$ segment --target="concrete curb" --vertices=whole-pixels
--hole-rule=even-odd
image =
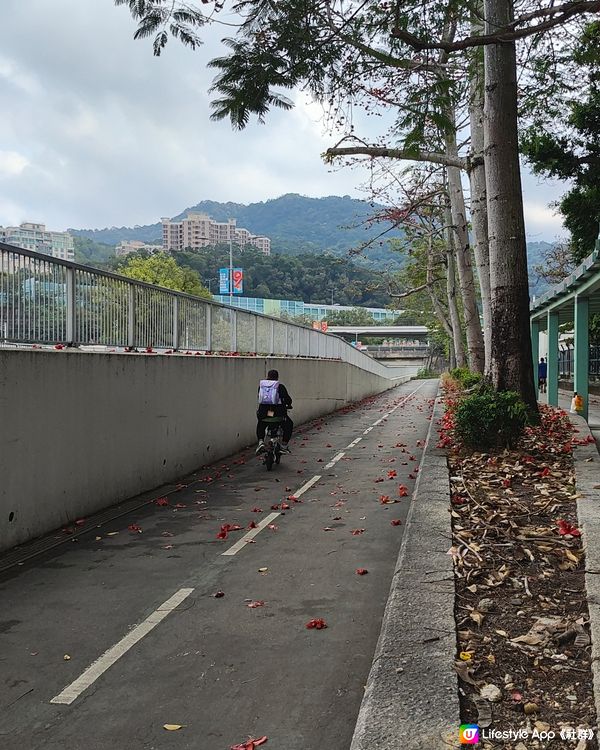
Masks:
[[[459,707],[457,680],[453,667],[456,654],[456,638],[454,612],[455,592],[453,562],[447,551],[451,545],[450,493],[446,453],[431,446],[434,424],[442,416],[443,405],[439,397],[436,401],[415,491],[413,495],[380,634],[350,750],[439,750],[458,747]]]
[[[600,543],[600,457],[595,442],[584,445],[576,445],[573,450],[576,487],[577,492],[580,496],[577,500],[577,510],[579,525],[582,531],[582,537],[586,560],[585,567],[585,583],[590,620],[592,668],[594,696],[597,716],[600,720]],[[576,427],[583,438],[591,434],[588,424],[584,418],[573,414],[569,414],[571,421]]]

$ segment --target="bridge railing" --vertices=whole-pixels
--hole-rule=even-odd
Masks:
[[[264,355],[340,359],[387,378],[390,370],[338,337],[258,313],[249,312],[201,298],[159,287],[115,274],[0,243],[0,342],[51,345],[62,344],[72,346],[92,345],[133,350],[143,348],[179,351],[224,352]]]

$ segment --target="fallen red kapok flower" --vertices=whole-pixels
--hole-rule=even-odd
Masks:
[[[86,518],[76,519],[75,524],[78,526],[83,526],[86,522]]]
[[[354,572],[358,575],[364,575],[368,574],[368,570],[363,568],[359,568]]]
[[[229,524],[223,524],[219,532],[216,537],[218,539],[227,539],[229,531],[235,530],[234,527]],[[242,527],[237,527],[240,528]]]
[[[270,524],[269,523],[268,528],[273,531],[277,531],[278,530],[278,526],[275,524]]]
[[[294,495],[291,495],[286,498],[288,502],[300,502],[298,498]]]
[[[157,499],[154,501],[154,504],[160,507],[164,507],[169,505],[169,501],[166,497],[162,497]]]
[[[142,529],[139,525],[135,524],[130,524],[127,529],[131,532],[133,532],[142,533]]]
[[[387,495],[381,495],[379,499],[381,504],[388,504],[396,502]]]
[[[263,512],[261,508],[254,506],[251,510],[251,512],[255,513],[259,513]]]
[[[391,479],[396,477],[397,475],[397,474],[396,470],[389,470],[388,473],[388,478]]]
[[[258,524],[254,521],[251,521],[248,526],[249,530],[250,529],[258,528]]]
[[[271,507],[272,510],[278,510],[280,509],[280,505],[278,504],[273,504]]]
[[[390,522],[390,524],[394,526],[398,526],[402,523],[400,519],[392,519]]]
[[[221,598],[225,596],[224,592],[220,590],[216,592],[215,591],[214,598]]]
[[[65,348],[65,345],[63,344],[56,344],[54,347],[54,349],[59,350],[61,350]]]
[[[384,479],[382,478],[378,478],[374,480],[375,483],[379,483],[384,481]]]
[[[582,535],[579,529],[563,519],[560,519],[556,522],[559,528],[559,535],[569,535],[578,537]]]
[[[327,625],[323,618],[316,618],[311,620],[304,626],[308,629],[315,629],[319,630],[322,629],[327,628]]]
[[[256,608],[261,607],[265,605],[265,602],[262,600],[257,600],[255,601],[251,601],[245,605],[249,608]]]
[[[549,467],[544,467],[544,468],[539,474],[540,477],[545,477],[549,475],[550,474],[550,470]]]
[[[290,505],[286,503],[282,502],[281,507],[282,510],[286,510],[290,509]]]
[[[398,489],[398,493],[400,497],[403,497],[408,496],[408,490],[406,486],[402,485],[400,485]]]
[[[363,533],[364,533],[365,529],[355,529],[351,531],[351,534],[355,536],[360,535]]]
[[[511,480],[507,478],[508,479],[504,479],[502,483],[503,485],[503,487],[507,488],[511,487]]]
[[[245,742],[231,746],[229,750],[253,750],[263,744],[267,742],[267,738],[268,737],[264,736],[258,739],[250,739]]]

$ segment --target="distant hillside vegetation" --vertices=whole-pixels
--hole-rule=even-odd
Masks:
[[[373,239],[374,245],[361,254],[349,256],[358,264],[373,268],[399,268],[403,262],[399,255],[389,250],[387,241],[402,234],[393,229],[379,238],[380,233],[392,226],[375,225],[371,227],[364,225],[369,216],[382,207],[349,197],[332,196],[321,198],[311,198],[294,194],[287,194],[278,198],[254,204],[221,203],[206,200],[188,208],[174,218],[179,219],[191,211],[207,214],[217,221],[226,221],[230,218],[236,218],[238,226],[247,228],[253,233],[271,237],[273,253],[296,255],[310,253],[321,254],[325,253],[338,257],[348,257],[350,252]],[[149,242],[161,241],[162,235],[161,223],[151,225],[100,229],[70,229],[71,233],[103,244],[114,245],[125,239]]]

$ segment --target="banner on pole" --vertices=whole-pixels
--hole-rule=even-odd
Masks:
[[[233,280],[233,294],[243,294],[243,269],[239,268],[234,268],[232,272]]]
[[[229,294],[229,268],[219,268],[219,294]]]

